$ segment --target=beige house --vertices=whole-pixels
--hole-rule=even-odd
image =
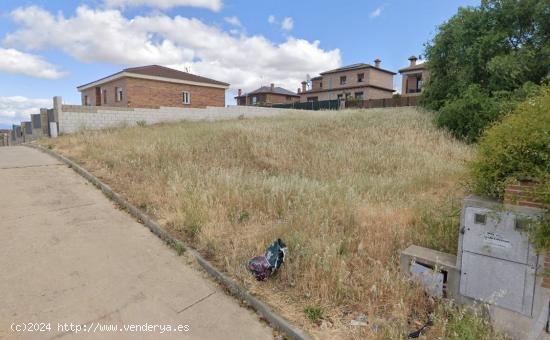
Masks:
[[[142,108],[175,107],[204,108],[208,106],[214,106],[221,107],[225,106],[225,92],[230,84],[158,65],[145,66],[125,69],[120,72],[87,84],[77,87],[81,94],[82,106],[100,106]]]
[[[424,63],[420,64],[417,63],[418,58],[413,55],[408,59],[410,62],[409,66],[398,70],[402,77],[402,96],[417,96],[421,94],[423,87],[425,83],[429,78],[429,73]]]
[[[302,87],[299,92],[301,102],[343,99],[351,97],[361,100],[391,98],[394,92],[393,85],[393,76],[397,73],[380,68],[381,61],[376,58],[374,66],[364,63],[355,64],[324,72],[317,77],[311,79],[311,89],[307,90],[307,82],[302,82]]]
[[[300,101],[300,96],[293,92],[281,87],[276,87],[273,83],[269,86],[263,86],[244,95],[241,89],[238,90],[238,94],[235,98],[237,102],[237,105],[244,106],[270,106],[274,104],[290,104]]]

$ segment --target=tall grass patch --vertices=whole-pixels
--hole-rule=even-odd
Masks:
[[[465,173],[465,163],[471,159],[471,148],[432,126],[433,115],[410,108],[391,109],[304,113],[292,116],[212,122],[185,122],[96,132],[90,131],[49,141],[59,151],[82,164],[135,204],[142,206],[172,233],[190,243],[234,278],[265,299],[284,315],[319,336],[329,328],[331,336],[354,337],[391,335],[400,336],[408,332],[410,319],[423,319],[433,307],[416,285],[399,273],[398,252],[414,242],[433,245],[443,250],[453,249],[452,225],[434,214],[439,214],[436,202],[455,199],[461,193],[458,184]],[[267,282],[257,283],[245,269],[247,260],[265,251],[265,247],[276,238],[282,238],[289,247],[288,260],[277,275]],[[357,312],[375,319],[386,320],[387,331],[357,330],[349,327],[349,322]]]

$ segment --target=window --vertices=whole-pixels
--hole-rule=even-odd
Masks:
[[[107,91],[108,90],[104,89],[102,91],[102,96],[103,104],[106,104],[107,102]]]
[[[319,84],[319,88],[323,88],[323,85],[322,80]]]
[[[85,95],[84,98],[84,104],[85,106],[89,106],[89,100],[87,95]]]
[[[341,76],[340,79],[340,85],[345,85],[346,83],[347,77],[345,76]]]
[[[364,81],[364,73],[359,73],[361,74],[357,74],[357,82],[360,83]]]
[[[318,101],[318,97],[316,96],[314,97],[308,97],[307,100],[309,102],[316,102]]]
[[[364,96],[363,92],[355,92],[355,98],[358,100],[363,100]]]
[[[121,102],[123,99],[123,89],[119,87],[116,87],[116,91],[115,89],[116,95],[116,100],[117,102]]]
[[[257,98],[258,97],[254,96],[252,98],[252,103],[253,105],[257,104]]]
[[[190,104],[191,102],[191,97],[190,92],[184,91],[182,94],[182,100],[183,104]]]
[[[286,101],[291,101],[292,100],[292,96],[286,96]]]
[[[337,97],[338,100],[342,100],[343,98],[343,94],[338,94]]]

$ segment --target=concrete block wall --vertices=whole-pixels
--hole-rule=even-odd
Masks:
[[[7,133],[0,133],[0,146],[9,146],[10,144],[10,138],[11,136]]]
[[[69,134],[77,132],[84,129],[101,129],[113,127],[130,126],[134,126],[143,121],[147,124],[153,124],[162,122],[181,121],[198,121],[202,120],[211,121],[228,119],[260,117],[267,117],[304,112],[296,110],[243,106],[223,107],[208,107],[204,109],[198,108],[182,108],[162,107],[158,109],[123,108],[113,107],[97,107],[66,105],[62,105],[56,113],[58,118],[59,133]]]
[[[48,110],[44,108],[41,108],[40,111],[40,118],[41,124],[42,134],[46,136],[49,134],[48,125],[48,114],[47,112]]]
[[[217,107],[195,108],[163,107],[151,109],[143,108],[67,105],[62,105],[62,97],[53,97],[53,109],[40,109],[40,113],[31,115],[32,119],[28,122],[22,122],[19,126],[14,125],[12,135],[10,139],[14,144],[29,142],[43,136],[51,136],[50,126],[51,122],[57,123],[57,133],[70,134],[86,129],[101,129],[128,126],[134,126],[141,122],[152,124],[164,122],[187,121],[211,121],[242,118],[265,117],[294,114],[304,114],[303,110],[245,106]]]

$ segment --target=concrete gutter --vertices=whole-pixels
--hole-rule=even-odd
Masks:
[[[257,313],[267,320],[272,327],[284,333],[293,340],[311,340],[311,337],[304,331],[291,324],[285,319],[273,311],[269,306],[252,295],[248,291],[226,275],[217,269],[194,249],[175,238],[170,235],[150,217],[139,209],[130,203],[93,175],[73,161],[59,154],[54,151],[35,144],[21,144],[41,151],[63,162],[99,189],[109,198],[123,208],[131,215],[141,222],[153,232],[157,236],[179,252],[184,249],[193,256],[204,270],[230,291],[232,295],[246,301],[250,307],[254,309]]]

